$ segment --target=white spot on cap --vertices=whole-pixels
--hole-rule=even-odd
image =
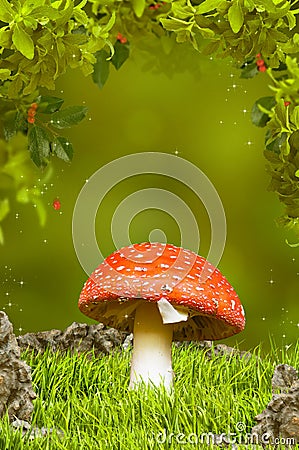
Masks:
[[[124,266],[120,266],[115,269],[117,270],[122,270],[126,267]],[[129,270],[131,269],[126,269]]]
[[[233,300],[231,300],[231,307],[233,311],[235,307],[235,301]]]
[[[195,277],[191,275],[187,275],[187,278],[191,279],[195,279]]]

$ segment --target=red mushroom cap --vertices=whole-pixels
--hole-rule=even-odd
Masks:
[[[79,308],[81,312],[89,317],[112,327],[131,332],[133,328],[135,311],[139,301],[157,302],[163,298],[179,310],[188,312],[188,320],[174,324],[174,340],[202,340],[207,339],[216,340],[231,336],[243,330],[245,325],[244,311],[238,296],[233,288],[219,270],[202,257],[189,250],[182,249],[169,244],[155,243],[143,243],[129,246],[116,251],[105,259],[98,267],[84,285],[79,300]]]

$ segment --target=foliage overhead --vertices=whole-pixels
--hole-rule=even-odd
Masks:
[[[22,135],[32,161],[40,168],[46,167],[53,155],[68,162],[72,159],[73,151],[72,144],[62,134],[65,129],[77,124],[87,115],[87,108],[80,106],[69,106],[61,110],[63,99],[48,95],[50,90],[55,90],[55,81],[69,69],[80,68],[84,75],[91,75],[95,83],[102,89],[107,80],[112,66],[118,71],[133,52],[145,51],[152,55],[159,46],[168,62],[174,58],[174,48],[179,44],[190,45],[197,53],[225,58],[229,57],[240,70],[241,77],[250,78],[264,71],[268,76],[273,95],[256,101],[252,113],[253,124],[266,127],[265,155],[271,180],[270,189],[276,192],[285,206],[285,213],[279,223],[295,230],[299,236],[299,70],[297,62],[299,47],[296,1],[279,0],[167,0],[160,2],[148,0],[35,0],[0,0],[0,139],[0,185],[5,168],[8,145],[13,147],[16,138]],[[0,221],[9,213],[9,198],[4,194],[0,204]],[[18,183],[12,185],[18,198]]]

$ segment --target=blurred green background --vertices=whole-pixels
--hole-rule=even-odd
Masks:
[[[227,345],[239,342],[242,348],[249,348],[263,342],[267,349],[271,335],[279,345],[289,347],[299,336],[298,296],[299,288],[299,250],[288,246],[284,239],[295,239],[284,230],[277,228],[274,221],[282,212],[282,208],[274,194],[267,192],[268,179],[263,152],[264,130],[255,128],[250,122],[250,111],[255,99],[269,94],[267,74],[261,74],[253,80],[241,80],[227,61],[212,61],[198,58],[194,63],[193,73],[178,73],[169,78],[165,74],[142,71],[142,61],[133,58],[124,65],[119,72],[113,70],[105,88],[101,92],[90,78],[84,78],[80,72],[69,71],[57,85],[57,95],[62,91],[67,104],[85,104],[89,109],[88,119],[68,134],[75,148],[74,161],[69,165],[53,159],[54,173],[45,190],[44,199],[48,212],[46,227],[40,228],[34,207],[17,205],[3,224],[6,242],[1,249],[1,276],[0,309],[5,309],[14,324],[16,334],[55,328],[62,329],[74,321],[93,323],[79,312],[77,303],[81,288],[87,277],[76,256],[72,240],[72,215],[77,197],[86,180],[99,168],[116,158],[134,153],[151,151],[175,154],[193,163],[205,173],[217,190],[223,203],[227,220],[227,242],[219,267],[237,291],[245,307],[247,322],[245,331],[237,336],[226,340]],[[101,252],[106,256],[115,250],[110,227],[113,213],[121,201],[137,190],[152,187],[167,189],[182,199],[192,210],[197,221],[201,239],[200,253],[206,257],[211,237],[209,218],[205,208],[191,190],[179,182],[163,176],[141,175],[121,182],[111,190],[99,208],[96,223],[96,233]],[[152,229],[162,229],[170,243],[180,245],[179,223],[162,211],[150,209],[137,215],[130,224],[130,237],[132,242],[147,241]],[[61,211],[55,211],[51,204],[57,196],[61,202]],[[182,55],[178,58],[180,67],[184,67],[184,59]],[[37,178],[44,176],[37,169]]]

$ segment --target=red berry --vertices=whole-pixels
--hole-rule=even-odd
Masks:
[[[36,112],[38,105],[37,103],[32,103],[29,109],[28,110],[27,115],[27,119],[28,123],[33,124],[35,122],[35,118]]]
[[[53,204],[53,208],[56,210],[59,210],[61,207],[61,203],[58,198],[54,200],[52,206]]]
[[[260,58],[261,57],[261,53],[258,53],[256,56],[256,58]]]
[[[120,32],[118,32],[116,40],[117,39],[120,43],[125,44],[127,42],[127,38],[123,36]]]
[[[30,108],[28,111],[28,117],[34,117],[36,115],[36,111],[34,109]]]
[[[265,64],[264,60],[260,59],[256,61],[257,66],[261,66],[265,65]]]
[[[265,72],[267,69],[268,68],[264,65],[260,66],[259,65],[258,70],[261,72]]]
[[[289,106],[291,103],[290,101],[285,101],[284,104],[285,107]]]

